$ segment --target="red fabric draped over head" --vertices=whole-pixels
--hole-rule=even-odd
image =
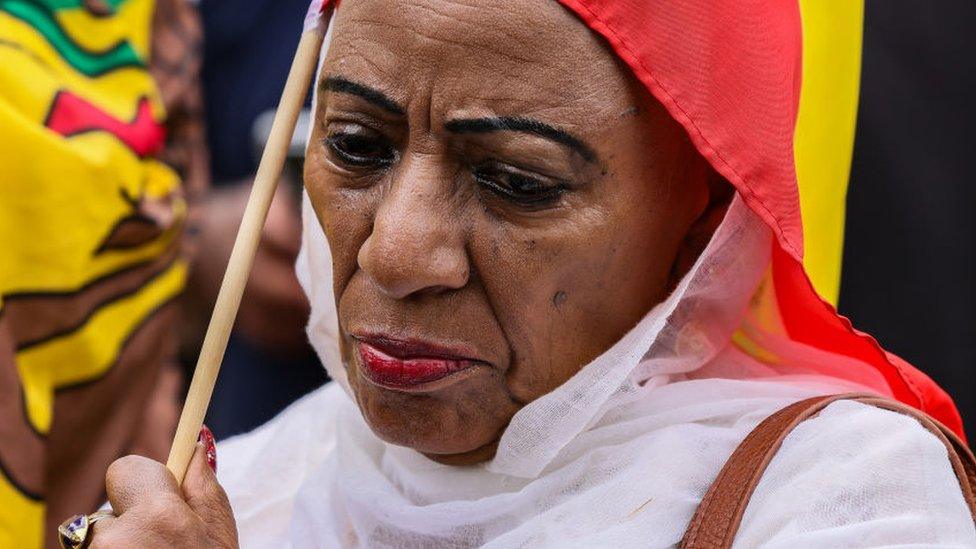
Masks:
[[[803,233],[793,147],[801,78],[802,35],[798,0],[558,0],[594,31],[605,38],[615,53],[631,68],[635,76],[686,130],[697,149],[737,190],[752,209],[775,233],[772,272],[776,303],[783,326],[790,340],[851,359],[852,366],[875,370],[883,376],[895,398],[924,411],[962,435],[962,421],[952,399],[928,377],[898,357],[886,352],[872,337],[856,330],[816,293],[802,265]],[[324,1],[323,10],[338,2]]]

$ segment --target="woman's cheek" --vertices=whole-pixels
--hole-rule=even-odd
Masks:
[[[509,242],[485,245],[491,252],[487,260],[479,263],[479,272],[496,315],[512,351],[513,362],[506,373],[506,384],[513,399],[518,402],[527,403],[550,391],[567,379],[558,360],[551,358],[566,355],[568,342],[564,331],[566,318],[571,317],[574,272],[573,265],[564,265],[561,240],[546,234],[520,236],[508,235]]]
[[[329,185],[321,187],[317,196],[310,195],[319,220],[325,232],[333,262],[334,276],[337,288],[343,287],[358,269],[358,256],[360,249],[370,234],[373,223],[372,193],[361,190],[348,190]]]

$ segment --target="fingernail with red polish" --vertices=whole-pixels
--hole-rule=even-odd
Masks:
[[[205,425],[203,425],[198,436],[198,442],[203,442],[205,449],[207,462],[211,469],[216,473],[217,467],[217,462],[215,440],[211,430]]]

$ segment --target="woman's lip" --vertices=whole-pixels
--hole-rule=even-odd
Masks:
[[[406,340],[378,334],[359,334],[351,336],[360,342],[364,342],[390,356],[398,359],[405,360],[417,358],[434,358],[450,360],[480,362],[467,351],[421,340]]]
[[[408,343],[396,340],[384,339],[381,343],[374,338],[356,338],[360,362],[363,368],[363,374],[369,381],[386,388],[411,392],[424,392],[438,389],[443,383],[438,382],[485,363],[456,355],[445,350],[425,343],[417,342]]]

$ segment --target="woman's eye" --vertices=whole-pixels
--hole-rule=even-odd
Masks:
[[[477,183],[486,189],[503,198],[520,206],[541,208],[554,204],[566,190],[566,186],[559,182],[543,177],[530,174],[514,168],[492,164],[475,168],[474,177]]]
[[[390,142],[383,137],[352,131],[345,132],[340,131],[329,134],[325,140],[327,146],[335,158],[344,164],[354,167],[385,167],[391,164],[396,160],[397,152]]]

